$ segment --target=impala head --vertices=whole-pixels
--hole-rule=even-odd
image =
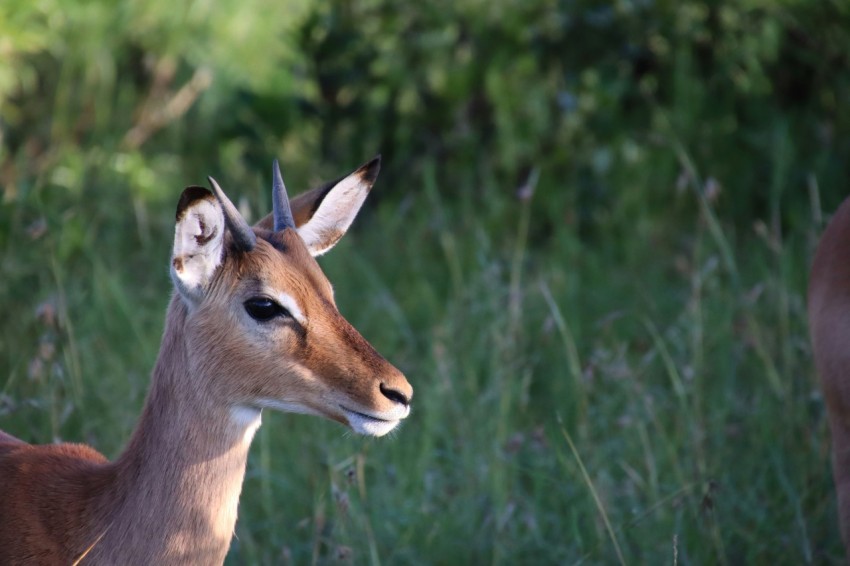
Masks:
[[[370,190],[379,170],[380,161],[377,157],[341,180],[299,196],[290,203],[276,163],[274,167],[273,213],[251,228],[211,177],[212,191],[199,187],[187,187],[178,204],[171,276],[188,312],[185,334],[190,360],[199,375],[206,376],[204,394],[232,408],[234,416],[265,408],[319,415],[343,423],[358,433],[379,436],[387,433],[408,415],[412,389],[402,373],[388,362],[338,313],[331,286],[313,257],[328,251],[347,230]]]

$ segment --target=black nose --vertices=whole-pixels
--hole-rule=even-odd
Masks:
[[[398,390],[390,388],[381,383],[380,386],[380,390],[384,396],[393,401],[401,404],[405,406],[408,406],[410,402],[410,399]]]

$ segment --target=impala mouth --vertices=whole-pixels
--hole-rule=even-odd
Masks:
[[[386,434],[396,427],[402,418],[406,417],[409,410],[395,418],[387,418],[387,415],[381,416],[373,415],[347,408],[346,406],[340,405],[351,429],[357,433],[372,436],[382,436]]]

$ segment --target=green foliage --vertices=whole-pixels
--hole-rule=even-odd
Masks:
[[[828,563],[841,561],[823,405],[809,355],[804,300],[808,260],[825,211],[833,210],[846,193],[850,94],[850,9],[842,2],[718,2],[521,0],[402,3],[383,0],[312,2],[253,0],[195,3],[9,0],[0,5],[0,243],[3,283],[0,287],[0,427],[33,442],[88,441],[111,457],[117,454],[135,422],[158,346],[170,286],[166,267],[179,188],[213,174],[257,216],[268,209],[269,162],[280,157],[293,193],[343,173],[381,151],[385,168],[358,225],[323,262],[344,313],[384,354],[405,371],[417,390],[413,415],[396,437],[375,442],[343,435],[335,425],[299,416],[267,415],[252,453],[231,563],[610,563],[719,563]]]

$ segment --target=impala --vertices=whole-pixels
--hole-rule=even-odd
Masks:
[[[838,497],[839,520],[843,540],[850,562],[850,198],[843,202],[823,234],[816,253],[811,271],[808,292],[808,317],[814,357],[820,379],[827,410],[831,432],[833,475]]]
[[[408,415],[412,389],[403,375],[377,352],[337,311],[331,286],[313,257],[330,249],[347,230],[377,177],[380,161],[378,156],[348,176],[289,201],[276,161],[273,168],[273,212],[251,228],[211,177],[212,192],[195,185],[184,190],[178,204],[170,273],[176,290],[169,304],[161,347],[141,417],[123,453],[112,463],[88,446],[78,444],[30,445],[0,431],[0,564],[222,564],[232,538],[248,452],[264,408],[323,416],[343,424],[357,433],[381,437]]]

